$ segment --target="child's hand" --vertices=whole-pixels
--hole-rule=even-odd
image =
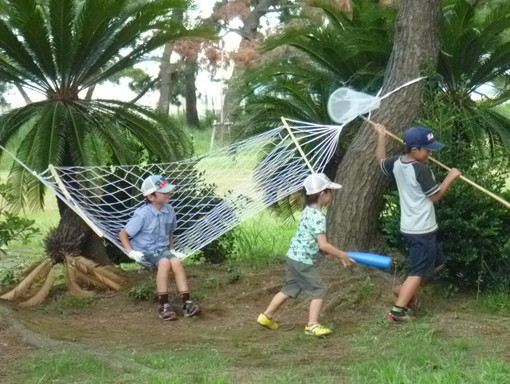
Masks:
[[[340,260],[342,263],[344,267],[348,267],[357,262],[351,258],[344,252],[340,251]]]
[[[374,125],[374,128],[377,134],[380,135],[384,136],[386,133],[386,127],[383,125],[378,123]]]
[[[458,169],[454,168],[450,169],[448,176],[449,177],[453,180],[454,180],[462,175],[462,174]]]
[[[142,252],[134,250],[130,250],[132,251],[129,251],[128,256],[135,261],[139,263],[140,263],[144,261],[144,255]]]
[[[174,251],[176,250],[172,248],[169,252],[171,253],[169,254],[171,254],[177,258],[182,259],[185,257],[185,254],[177,251]]]

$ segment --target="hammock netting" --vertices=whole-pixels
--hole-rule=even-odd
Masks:
[[[283,125],[272,130],[200,156],[172,163],[107,166],[50,167],[39,174],[33,173],[100,235],[105,237],[125,252],[118,238],[118,234],[137,208],[145,203],[139,188],[145,178],[152,174],[164,175],[176,187],[171,196],[171,203],[175,210],[178,223],[177,229],[174,233],[174,245],[176,250],[189,256],[251,216],[283,198],[300,190],[304,180],[310,172],[321,172],[333,155],[343,126],[327,126],[282,119]]]

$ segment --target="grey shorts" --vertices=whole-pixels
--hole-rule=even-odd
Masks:
[[[324,298],[327,292],[327,287],[320,274],[317,266],[303,263],[287,258],[286,260],[287,270],[286,279],[284,285],[281,290],[281,292],[290,297],[296,298],[303,290],[314,299],[320,299]]]
[[[172,254],[171,254],[169,250],[162,250],[164,251],[159,251],[152,253],[144,253],[144,259],[151,267],[157,267],[158,264],[160,260],[164,258],[168,259],[172,259],[177,257]]]
[[[430,277],[433,275],[435,268],[445,263],[446,259],[440,247],[437,242],[437,232],[422,234],[403,234],[409,259],[409,276]]]

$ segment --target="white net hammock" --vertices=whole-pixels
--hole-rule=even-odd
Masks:
[[[285,197],[300,190],[304,180],[310,172],[321,172],[334,154],[343,125],[327,126],[282,119],[283,125],[272,130],[200,156],[172,163],[112,166],[93,166],[51,167],[40,173],[31,172],[82,218],[99,235],[106,238],[125,252],[118,238],[118,233],[128,221],[136,208],[145,204],[139,188],[146,177],[152,174],[162,174],[176,187],[171,196],[171,203],[175,210],[178,223],[174,236],[174,245],[177,251],[189,256],[256,213]]]

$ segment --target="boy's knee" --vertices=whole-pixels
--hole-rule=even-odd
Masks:
[[[170,260],[166,258],[163,258],[159,260],[158,265],[158,269],[171,269],[172,264],[171,264]]]
[[[168,259],[170,263],[173,267],[182,268],[183,268],[181,260],[177,258],[170,258],[172,259]]]

